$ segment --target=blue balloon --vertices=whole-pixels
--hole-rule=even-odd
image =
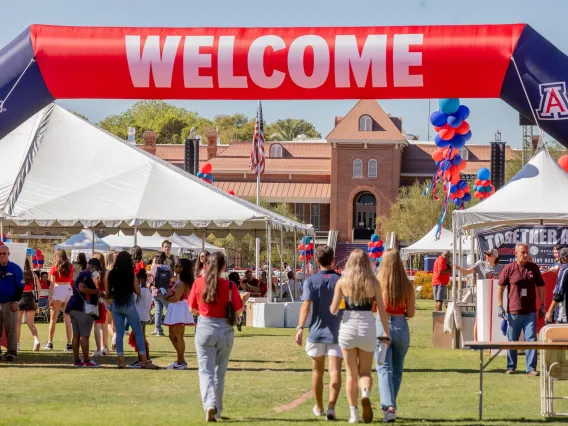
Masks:
[[[313,255],[314,254],[314,250],[312,249],[310,249],[310,255]]]
[[[460,103],[459,99],[455,98],[447,98],[443,99],[440,99],[438,103],[439,103],[440,110],[444,113],[448,115],[454,114],[459,109]]]
[[[371,248],[371,253],[376,253],[378,250],[378,248],[374,247]]]
[[[205,175],[203,174],[205,173],[199,172],[198,171],[197,177],[200,178],[204,178]]]
[[[435,162],[436,167],[439,167],[440,166],[440,162],[438,161]]]
[[[452,147],[456,149],[460,149],[464,147],[466,142],[466,141],[462,135],[456,134],[454,136],[449,142],[452,146]]]
[[[462,119],[459,116],[451,115],[448,118],[448,125],[449,123],[450,127],[455,128],[459,127],[462,123]]]
[[[378,242],[379,240],[379,236],[377,234],[373,234],[371,237],[371,241],[374,242]]]
[[[433,126],[440,127],[444,126],[447,122],[447,115],[440,111],[435,111],[431,114],[430,121]]]
[[[477,173],[477,177],[482,180],[486,180],[490,179],[490,173],[489,169],[485,168],[480,168]]]
[[[472,193],[465,193],[463,198],[462,198],[464,202],[470,202],[472,197],[471,194]]]
[[[456,192],[457,192],[458,188],[458,186],[452,184],[450,187],[450,193],[452,193],[452,194]]]
[[[471,130],[466,133],[467,134],[462,135],[462,137],[465,141],[466,142],[470,140],[472,136],[472,134]]]
[[[211,182],[212,184],[214,181],[214,179],[212,175],[209,175],[209,179]]]
[[[460,206],[463,204],[463,200],[458,198],[456,198],[452,200],[455,205],[459,207]]]
[[[438,135],[436,135],[435,138],[435,144],[440,148],[445,148],[449,146],[450,145],[450,141],[447,141],[443,139]]]
[[[478,187],[478,192],[482,193],[487,192],[488,192],[487,189],[489,187],[485,187],[481,185],[479,186]]]
[[[450,160],[452,164],[452,165],[457,166],[462,162],[462,159],[460,155],[455,155],[453,159]]]
[[[455,115],[459,116],[462,120],[466,120],[469,116],[470,115],[470,111],[468,107],[464,105],[460,105]]]
[[[458,189],[462,190],[466,188],[467,184],[467,182],[466,181],[462,179],[463,180],[459,180],[457,185],[458,187]]]
[[[478,191],[478,186],[474,185],[472,189],[473,189],[474,192]]]
[[[384,246],[380,246],[380,248],[379,246],[377,250],[379,250],[377,251],[381,253],[384,252],[385,249]]]

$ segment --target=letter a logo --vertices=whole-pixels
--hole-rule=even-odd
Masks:
[[[568,99],[566,95],[566,86],[565,82],[554,82],[556,83],[539,84],[540,97],[540,103],[539,107],[536,111],[537,117],[541,120],[559,120],[568,119]]]

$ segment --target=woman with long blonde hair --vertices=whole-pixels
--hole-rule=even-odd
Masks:
[[[349,423],[359,423],[358,401],[359,387],[362,392],[361,403],[363,412],[362,416],[364,423],[370,423],[374,417],[370,402],[370,391],[372,387],[372,378],[371,374],[377,335],[375,321],[372,310],[374,302],[378,309],[378,317],[383,325],[383,330],[388,330],[387,314],[384,308],[380,286],[378,281],[374,274],[368,255],[362,250],[356,249],[350,255],[347,261],[344,273],[337,283],[330,310],[333,315],[338,314],[341,301],[345,300],[345,309],[339,331],[339,346],[341,347],[346,366],[346,389],[350,410],[350,416]],[[388,338],[388,332],[381,334]]]
[[[415,315],[415,290],[407,275],[398,251],[394,249],[389,249],[384,252],[380,270],[377,275],[382,291],[382,297],[388,317],[388,334],[391,339],[384,363],[376,365],[381,403],[385,422],[391,422],[395,420],[397,407],[396,400],[401,384],[404,361],[410,342],[410,335],[407,320]],[[377,320],[377,331],[379,335],[384,331],[383,324]],[[378,359],[379,349],[379,343],[377,340],[376,359]]]
[[[66,306],[73,292],[72,290],[74,283],[73,277],[74,275],[74,269],[68,258],[67,253],[62,249],[57,249],[54,255],[54,261],[49,273],[50,282],[51,280],[48,302],[50,309],[49,336],[48,341],[43,347],[47,350],[53,350],[53,340],[58,316],[60,311],[62,311],[66,330],[67,343],[66,350],[71,352],[72,348],[71,342],[72,336],[71,320],[69,316],[65,311]]]

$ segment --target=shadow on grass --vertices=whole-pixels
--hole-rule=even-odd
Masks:
[[[434,424],[455,423],[478,424],[505,423],[506,424],[537,424],[560,423],[566,423],[566,419],[556,418],[528,419],[522,418],[517,419],[513,418],[496,418],[484,419],[483,421],[479,421],[479,419],[469,418],[454,419],[448,418],[419,418],[397,417],[397,423],[403,423],[407,422],[411,423]]]

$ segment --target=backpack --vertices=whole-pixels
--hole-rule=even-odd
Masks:
[[[170,282],[171,274],[169,268],[166,266],[159,266],[156,271],[154,283],[154,286],[159,289],[163,288],[167,289],[170,288]]]

